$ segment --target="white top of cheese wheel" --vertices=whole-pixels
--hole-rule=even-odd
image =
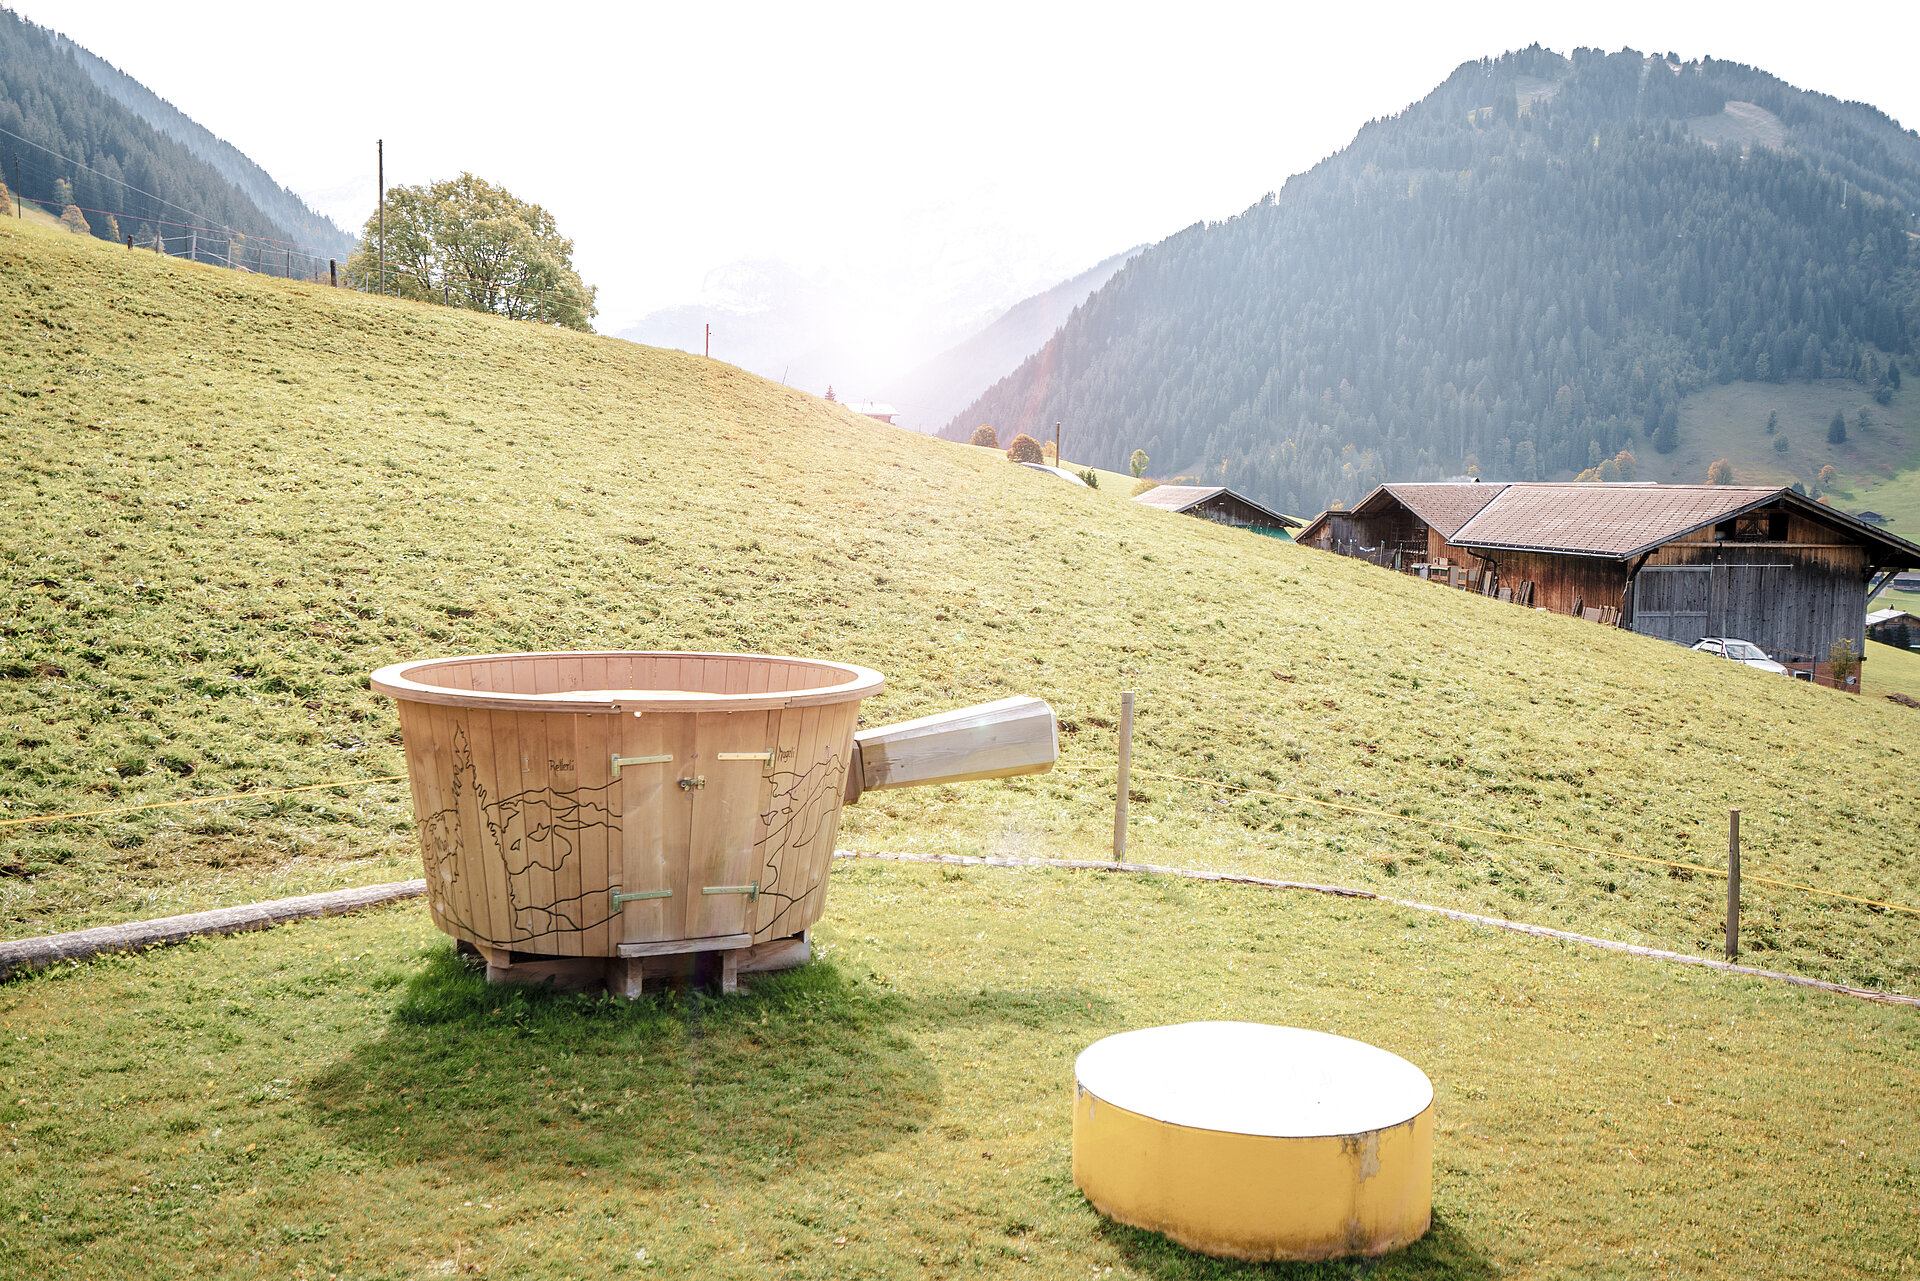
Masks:
[[[1305,1138],[1358,1134],[1407,1122],[1431,1105],[1434,1088],[1424,1072],[1398,1055],[1350,1038],[1302,1029],[1249,1022],[1188,1022],[1107,1036],[1081,1053],[1074,1066],[1077,1085],[1104,1102],[1168,1124],[1256,1136]]]

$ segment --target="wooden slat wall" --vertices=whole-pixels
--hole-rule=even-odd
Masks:
[[[613,955],[621,944],[751,933],[764,923],[771,937],[796,934],[818,919],[835,838],[859,703],[757,711],[590,714],[561,711],[509,711],[401,701],[399,709],[431,900],[441,929],[477,944],[539,956]],[[699,656],[651,659],[621,655],[585,655],[568,658],[510,657],[432,669],[434,683],[485,693],[539,694],[574,689],[660,688],[717,694],[774,694],[839,683],[842,674],[805,663]],[[615,886],[630,892],[671,888],[674,897],[626,904],[616,913],[604,895]],[[766,890],[765,900],[699,893],[702,885],[754,883]],[[622,757],[672,755],[672,762],[625,766],[615,781],[609,761]],[[718,761],[718,752],[761,754],[772,749],[776,759]],[[706,777],[705,790],[682,790],[678,780]]]
[[[1687,541],[1666,546],[1649,559],[1649,567],[1664,565],[1720,566],[1711,574],[1681,574],[1670,577],[1710,580],[1711,594],[1702,606],[1706,615],[1700,636],[1723,635],[1748,640],[1770,650],[1824,658],[1833,640],[1847,638],[1858,651],[1863,648],[1867,552],[1859,546],[1797,547],[1768,544]],[[1667,634],[1665,638],[1689,645],[1699,638]],[[1831,537],[1833,532],[1809,522],[1807,531]]]

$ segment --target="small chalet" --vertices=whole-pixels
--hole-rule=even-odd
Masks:
[[[863,401],[861,402],[847,402],[845,407],[853,412],[892,425],[899,412],[893,405],[882,402]]]
[[[1784,487],[1575,483],[1438,483],[1382,485],[1346,512],[1325,512],[1303,530],[1296,541],[1429,576],[1440,565],[1454,579],[1462,568],[1474,586],[1560,613],[1574,612],[1688,646],[1707,636],[1729,636],[1752,641],[1783,662],[1819,663],[1837,639],[1864,647],[1866,600],[1875,581],[1920,565],[1920,547]]]
[[[1907,649],[1920,649],[1920,617],[1899,609],[1887,608],[1868,614],[1865,621],[1867,638],[1877,642]]]
[[[1271,537],[1289,538],[1288,530],[1301,528],[1301,521],[1272,510],[1225,487],[1161,485],[1135,497],[1135,502],[1168,511],[1192,515],[1218,523],[1251,530]]]

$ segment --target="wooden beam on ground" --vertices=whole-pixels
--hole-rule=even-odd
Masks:
[[[179,943],[194,937],[266,929],[295,920],[332,916],[424,895],[424,879],[405,881],[280,899],[265,902],[0,943],[0,980],[20,970],[36,970],[62,962],[76,962],[104,953],[120,953]]]

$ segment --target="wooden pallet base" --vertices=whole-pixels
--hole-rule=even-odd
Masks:
[[[683,986],[690,983],[716,988],[723,994],[737,993],[740,976],[797,967],[808,962],[812,954],[808,932],[759,944],[713,947],[705,940],[672,945],[643,945],[647,954],[615,957],[551,957],[462,943],[461,948],[485,961],[487,981],[572,993],[605,990],[630,999],[663,986]]]

